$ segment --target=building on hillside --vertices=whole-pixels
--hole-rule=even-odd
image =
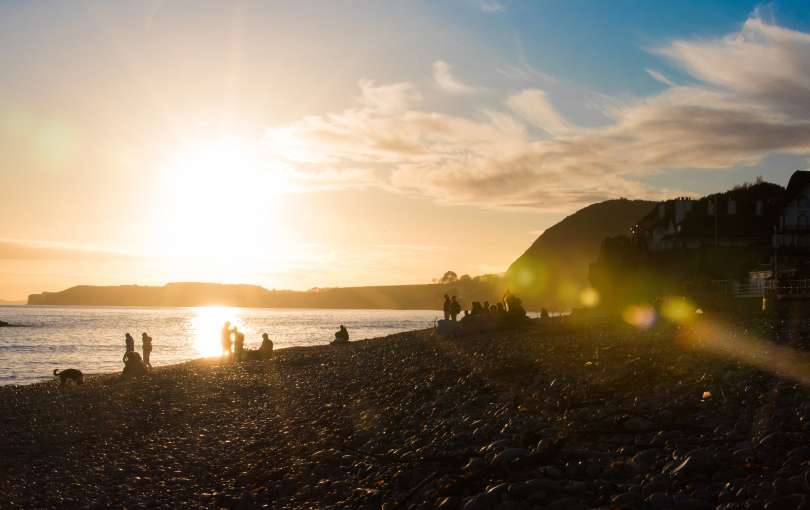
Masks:
[[[774,275],[779,280],[802,279],[810,278],[810,171],[796,171],[790,178],[785,195],[784,204],[772,238],[772,244],[774,252]]]
[[[785,189],[775,184],[763,182],[757,182],[722,193],[710,195],[697,200],[682,198],[665,201],[633,227],[631,234],[634,242],[652,252],[711,247],[733,248],[770,245],[774,227],[782,211]]]
[[[760,181],[698,199],[680,198],[661,203],[632,227],[630,239],[624,238],[625,246],[609,238],[603,243],[598,260],[591,265],[590,278],[595,287],[608,293],[624,289],[624,293],[636,300],[649,298],[651,292],[671,292],[679,287],[687,295],[710,301],[724,296],[762,300],[757,306],[765,310],[767,305],[794,315],[810,313],[810,171],[795,171],[786,187]]]
[[[673,241],[681,229],[681,225],[688,212],[692,209],[694,201],[686,196],[659,203],[654,209],[637,224],[631,230],[633,241],[644,246],[651,251],[659,251],[673,248]]]

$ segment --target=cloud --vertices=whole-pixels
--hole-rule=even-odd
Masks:
[[[674,86],[674,83],[662,73],[653,69],[646,68],[645,70],[650,77],[659,82],[669,86]]]
[[[801,121],[808,118],[810,108],[810,34],[794,31],[770,24],[755,16],[747,20],[740,32],[716,40],[702,41],[677,41],[656,51],[670,59],[694,77],[721,92],[725,98],[738,104],[755,107],[763,114],[782,114],[785,121]]]
[[[691,75],[691,85],[669,85],[661,93],[620,103],[595,95],[593,108],[604,108],[612,122],[596,129],[574,126],[558,113],[544,91],[535,88],[519,91],[504,97],[505,111],[491,108],[454,115],[428,108],[413,85],[406,83],[380,86],[361,81],[361,106],[333,114],[311,117],[267,131],[270,139],[277,130],[283,130],[306,150],[280,152],[299,173],[315,175],[326,168],[335,173],[357,172],[367,185],[428,197],[443,203],[463,203],[486,207],[567,210],[610,197],[659,198],[684,193],[680,190],[654,188],[643,183],[651,175],[687,168],[718,169],[754,164],[770,153],[810,154],[810,35],[766,23],[754,15],[738,33],[710,40],[677,40],[653,51]],[[530,127],[543,128],[551,137],[536,136]]]
[[[535,126],[552,134],[563,132],[569,128],[568,124],[554,108],[549,101],[545,92],[538,89],[528,89],[512,95],[506,101],[507,106],[513,111]]]
[[[396,113],[404,111],[421,101],[421,94],[411,83],[403,82],[386,85],[377,85],[373,80],[362,80],[358,82],[361,91],[361,101],[365,106],[383,113]]]
[[[505,6],[497,0],[480,0],[479,5],[482,11],[487,13],[491,13],[500,12],[505,10]]]
[[[452,74],[450,66],[445,62],[441,60],[438,60],[433,63],[433,78],[442,90],[452,94],[470,94],[475,92],[475,88],[466,84],[458,79]]]
[[[84,260],[91,261],[95,260],[126,259],[135,258],[131,255],[119,252],[109,251],[84,249],[66,246],[62,246],[15,240],[0,240],[0,260]]]

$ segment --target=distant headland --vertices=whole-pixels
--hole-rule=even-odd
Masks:
[[[290,308],[334,308],[377,309],[436,309],[441,307],[443,294],[449,292],[473,295],[492,296],[494,301],[500,294],[500,278],[494,277],[460,282],[413,285],[354,287],[334,288],[317,288],[306,291],[270,290],[257,285],[186,282],[171,283],[161,286],[122,285],[118,286],[77,286],[58,292],[46,292],[29,295],[28,305],[136,306],[154,307],[167,306],[178,306],[182,307],[219,305],[224,306]]]
[[[435,309],[441,306],[444,294],[457,295],[465,306],[473,300],[498,302],[508,288],[520,294],[528,311],[538,311],[544,307],[551,310],[564,311],[578,305],[577,295],[557,292],[562,282],[575,289],[588,285],[588,267],[597,257],[602,239],[625,233],[642,217],[654,209],[657,203],[637,200],[615,199],[591,205],[565,218],[557,224],[545,230],[529,248],[512,263],[505,274],[492,274],[473,277],[449,271],[432,283],[407,285],[393,285],[312,289],[307,291],[271,290],[257,285],[204,283],[172,283],[162,286],[125,285],[119,286],[75,286],[59,292],[45,292],[29,295],[28,305],[140,306],[195,306],[218,305],[253,307],[390,309]]]

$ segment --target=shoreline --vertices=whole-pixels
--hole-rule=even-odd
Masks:
[[[264,363],[272,361],[279,353],[299,349],[320,349],[326,347],[335,348],[328,343],[324,344],[312,345],[295,345],[284,347],[274,348],[273,353],[273,357],[266,360],[245,360],[241,362],[223,361],[221,356],[200,357],[174,363],[163,365],[156,365],[151,369],[150,374],[157,371],[181,368],[186,365],[193,364],[200,364],[204,365],[217,364],[222,364],[226,366],[235,363]],[[428,332],[432,332],[434,328],[426,328],[419,330],[409,330],[404,332],[396,333],[383,337],[379,337],[351,340],[350,344],[379,340],[392,336],[407,334],[422,334]],[[82,372],[86,382],[90,379],[100,377],[113,377],[122,375],[123,367],[120,371],[106,372]],[[43,380],[29,383],[17,384],[12,383],[0,385],[0,389],[8,386],[27,387],[38,384],[48,384],[56,380],[54,377],[43,376]]]
[[[0,492],[11,506],[171,506],[175,507],[368,508],[522,509],[651,508],[750,508],[797,508],[805,503],[810,476],[810,392],[799,384],[705,350],[700,343],[684,341],[684,328],[664,327],[642,331],[616,323],[592,328],[561,321],[534,321],[525,328],[451,339],[433,337],[430,330],[405,332],[337,347],[326,345],[281,349],[267,362],[223,363],[206,358],[157,368],[143,380],[121,381],[114,373],[88,377],[85,385],[60,389],[55,382],[0,387],[0,417],[7,433],[0,437]]]

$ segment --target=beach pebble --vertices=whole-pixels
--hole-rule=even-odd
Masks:
[[[642,432],[646,432],[652,430],[654,426],[653,422],[651,420],[641,417],[630,417],[624,421],[623,426],[626,431],[635,433]]]
[[[671,473],[673,477],[685,477],[708,474],[714,471],[716,466],[712,453],[707,449],[695,449],[686,454],[684,460],[673,469]]]
[[[551,502],[546,506],[546,510],[588,510],[588,506],[581,500],[577,498],[569,497],[564,497],[555,500]]]
[[[492,464],[508,466],[530,455],[530,451],[523,448],[507,448],[497,454],[492,460]]]
[[[648,504],[653,510],[666,510],[672,508],[674,504],[672,496],[666,493],[662,492],[654,492],[648,496],[645,500]]]

